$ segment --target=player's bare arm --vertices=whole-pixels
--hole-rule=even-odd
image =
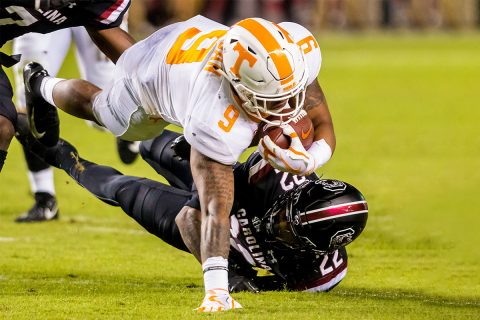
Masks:
[[[304,108],[306,110],[309,117],[312,121],[314,126],[314,142],[323,139],[327,142],[333,152],[336,146],[336,141],[333,124],[326,99],[323,91],[318,82],[319,81],[315,81],[307,87]]]
[[[178,227],[183,240],[185,244],[189,250],[201,264],[202,263],[200,250],[201,228],[201,211],[194,208],[185,205],[176,217],[175,221]]]
[[[206,258],[220,256],[224,258],[228,258],[229,246],[229,216],[233,203],[234,192],[233,175],[232,167],[217,162],[209,158],[192,148],[191,155],[191,166],[193,179],[198,190],[202,212],[201,235],[200,246],[202,262],[205,262]]]
[[[88,33],[99,49],[109,58],[115,63],[126,49],[130,48],[136,41],[126,32],[117,26],[116,28],[98,30],[91,28],[87,28]]]
[[[299,175],[308,175],[326,163],[331,157],[335,148],[336,142],[333,125],[327,102],[324,94],[317,80],[313,82],[306,88],[306,95],[303,107],[312,122],[314,131],[314,142],[311,147],[307,150],[303,147],[299,137],[291,126],[287,125],[282,128],[284,134],[291,137],[291,143],[289,149],[284,149],[280,148],[269,139],[262,139],[259,145],[259,150],[263,157],[269,161],[271,165],[279,170]]]
[[[200,307],[196,309],[200,312],[213,312],[243,307],[229,295],[228,286],[228,256],[230,245],[230,220],[229,216],[233,205],[234,189],[234,178],[232,166],[222,164],[207,157],[192,147],[190,158],[190,163],[193,179],[198,191],[200,201],[201,213],[200,244],[200,250],[205,290],[206,295]],[[186,234],[187,242],[193,241],[190,235]],[[180,231],[183,236],[184,231]]]

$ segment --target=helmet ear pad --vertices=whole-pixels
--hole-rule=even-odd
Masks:
[[[289,223],[290,229],[296,243],[292,242],[292,237],[282,238],[282,234],[275,235],[277,241],[288,247],[307,248],[322,252],[331,252],[350,243],[357,238],[364,229],[368,218],[368,206],[364,197],[354,186],[341,181],[328,179],[324,180],[309,181],[290,194],[286,204],[286,219]]]

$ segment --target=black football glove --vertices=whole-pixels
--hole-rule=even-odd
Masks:
[[[40,9],[44,10],[57,9],[65,6],[71,4],[69,3],[76,2],[73,0],[40,0]]]
[[[178,160],[182,160],[184,159],[188,160],[190,159],[191,147],[189,143],[185,139],[184,135],[181,135],[178,137],[172,142],[170,147],[174,150],[176,157],[178,157]]]
[[[255,284],[253,280],[243,276],[237,275],[235,272],[229,271],[229,291],[232,293],[237,292],[246,291],[254,293],[258,293],[260,291],[256,284]]]

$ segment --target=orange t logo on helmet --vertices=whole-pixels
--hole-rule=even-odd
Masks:
[[[241,77],[239,72],[241,64],[246,60],[249,64],[250,67],[253,67],[257,60],[257,59],[237,41],[234,47],[233,48],[234,51],[238,52],[238,58],[237,58],[235,63],[230,69],[231,72],[240,79]]]

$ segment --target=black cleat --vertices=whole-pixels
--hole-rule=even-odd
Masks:
[[[45,162],[57,168],[68,171],[73,167],[80,172],[84,170],[79,154],[75,147],[67,141],[60,139],[58,143],[55,147],[48,148],[45,153]]]
[[[59,119],[57,109],[46,101],[41,96],[37,95],[33,89],[35,87],[39,88],[40,82],[44,77],[49,76],[47,71],[43,67],[43,66],[35,62],[29,62],[24,68],[23,73],[25,89],[27,114],[31,131],[34,137],[47,147],[52,147],[56,145],[59,139]]]
[[[48,193],[42,192],[36,192],[35,195],[35,203],[33,207],[24,214],[16,218],[14,222],[20,223],[39,222],[52,220],[56,220],[59,216],[59,212],[56,200],[56,198]]]
[[[137,158],[139,154],[139,145],[140,143],[136,141],[126,141],[119,138],[116,139],[117,151],[122,162],[126,164],[132,164]]]

